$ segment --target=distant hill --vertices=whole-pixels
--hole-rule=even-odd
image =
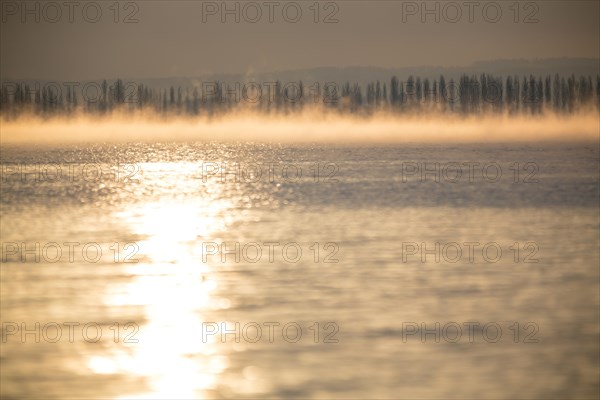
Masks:
[[[402,81],[406,81],[410,75],[419,76],[423,78],[438,79],[442,73],[448,79],[459,77],[463,74],[476,74],[487,73],[504,77],[511,75],[523,76],[532,74],[537,76],[542,75],[582,75],[594,77],[600,73],[600,59],[574,58],[556,58],[552,59],[479,61],[467,66],[450,67],[432,66],[393,68],[367,67],[329,67],[245,74],[213,74],[195,77],[182,78],[130,79],[155,87],[164,87],[175,86],[188,87],[203,81],[244,82],[254,81],[259,82],[274,81],[278,79],[283,82],[289,82],[301,80],[306,83],[315,82],[333,82],[342,83],[348,81],[352,83],[356,82],[362,85],[374,81],[389,82],[390,78],[395,75]]]
[[[423,78],[438,79],[442,73],[447,81],[452,78],[457,79],[461,74],[476,75],[483,73],[496,75],[505,78],[509,75],[526,76],[532,74],[537,76],[554,75],[582,75],[595,77],[600,74],[600,59],[578,58],[553,58],[551,59],[535,59],[531,60],[521,59],[478,61],[466,66],[443,67],[439,66],[428,66],[393,68],[369,67],[362,66],[348,67],[324,67],[304,69],[254,73],[224,74],[209,74],[191,77],[168,77],[139,79],[135,77],[106,77],[107,81],[111,82],[119,78],[126,82],[134,82],[138,84],[146,84],[153,88],[184,87],[200,86],[201,82],[219,81],[224,82],[269,82],[279,80],[284,83],[302,80],[307,86],[312,82],[335,82],[339,84],[347,81],[363,85],[378,80],[389,84],[390,78],[395,75],[402,81],[406,81],[410,75],[419,76]],[[13,80],[6,78],[2,82],[31,82],[35,79],[19,80]],[[88,81],[100,81],[95,78]],[[39,80],[43,83],[49,80]]]

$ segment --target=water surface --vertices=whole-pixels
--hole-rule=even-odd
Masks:
[[[1,196],[3,257],[1,271],[1,305],[3,329],[9,321],[32,329],[36,323],[93,322],[102,327],[102,339],[92,344],[77,331],[72,343],[64,336],[55,343],[11,334],[2,345],[1,393],[6,398],[492,398],[596,398],[599,393],[599,181],[599,153],[597,144],[518,144],[406,145],[391,147],[300,146],[208,143],[157,143],[50,147],[3,146],[1,153],[3,171]],[[406,323],[496,323],[504,330],[496,344],[483,339],[479,327],[472,343],[465,336],[456,342],[407,336]],[[66,253],[55,263],[29,255],[23,263],[6,245],[25,242],[30,249],[52,243],[95,243],[104,251],[97,263],[84,260],[79,252],[72,263]],[[429,246],[468,242],[495,243],[503,249],[501,258],[491,263],[477,249],[472,263],[465,253],[456,263],[451,249],[436,262],[435,255],[402,256],[407,243]],[[272,344],[265,330],[257,343],[214,335],[203,341],[202,329],[209,323],[280,323]],[[226,256],[206,255],[208,243],[224,243],[231,248],[257,243],[264,252],[256,263],[253,253]],[[282,339],[280,327],[292,321],[302,326],[303,337],[295,343]],[[122,328],[129,322],[137,324],[136,343],[123,343],[129,329],[113,341],[115,322]],[[532,342],[523,343],[529,321],[537,326]],[[271,242],[279,242],[272,263],[264,251]],[[516,321],[522,327],[517,344],[510,329]],[[293,242],[288,259],[281,255],[282,246]],[[303,254],[294,262],[293,250],[299,246]],[[54,179],[57,165],[61,167],[60,179]],[[226,161],[228,174],[218,174]],[[130,254],[137,263],[122,262]],[[414,167],[430,171],[423,177]],[[320,333],[315,343],[315,322]]]

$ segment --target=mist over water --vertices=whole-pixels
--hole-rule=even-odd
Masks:
[[[269,115],[248,111],[236,111],[211,117],[162,117],[158,114],[146,112],[130,113],[115,113],[109,116],[72,115],[68,117],[41,118],[24,116],[13,120],[3,119],[0,143],[62,143],[160,141],[248,141],[268,143],[351,143],[360,144],[426,142],[442,143],[562,141],[598,141],[600,118],[596,110],[565,115],[548,113],[537,116],[497,114],[470,116],[408,113],[400,115],[380,112],[367,116],[342,114],[317,110],[306,110],[298,113]]]

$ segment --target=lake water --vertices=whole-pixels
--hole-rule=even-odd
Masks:
[[[597,143],[410,145],[379,147],[311,146],[207,143],[160,143],[50,147],[2,146],[1,383],[2,398],[342,398],[462,398],[597,398],[599,394],[599,152]]]

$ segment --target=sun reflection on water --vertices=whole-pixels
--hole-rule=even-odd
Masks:
[[[218,375],[229,365],[227,357],[218,353],[218,347],[211,343],[202,343],[202,325],[206,311],[228,307],[228,301],[213,295],[219,284],[206,265],[201,263],[201,241],[212,239],[227,228],[229,216],[225,215],[231,204],[219,197],[221,186],[217,183],[205,183],[184,172],[197,171],[198,166],[178,163],[156,163],[145,166],[145,182],[156,173],[162,177],[154,182],[157,186],[164,185],[164,179],[170,180],[166,189],[171,193],[181,191],[192,193],[196,190],[199,195],[179,197],[159,196],[119,213],[118,218],[125,222],[132,234],[139,237],[139,264],[128,264],[126,273],[134,277],[128,283],[111,289],[104,303],[111,307],[140,307],[142,316],[139,331],[139,342],[110,357],[91,357],[88,366],[97,373],[123,372],[145,378],[148,387],[146,392],[137,394],[132,398],[203,398],[210,391],[216,389]]]

